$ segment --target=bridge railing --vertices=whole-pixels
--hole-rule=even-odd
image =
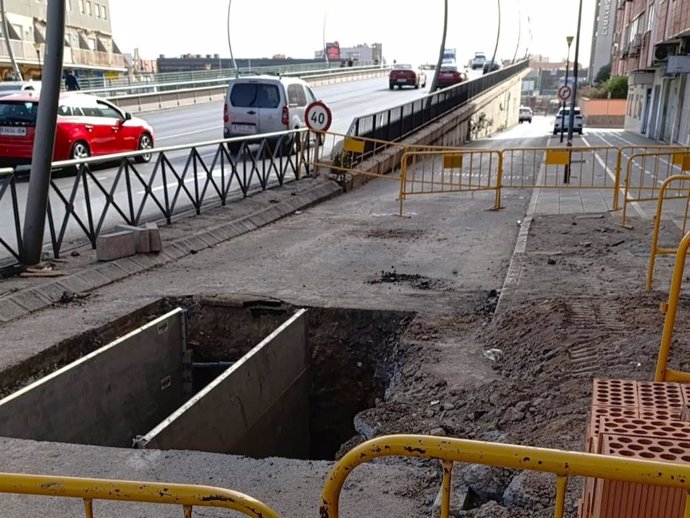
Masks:
[[[354,119],[348,131],[348,135],[390,141],[397,141],[461,106],[481,94],[528,68],[530,61],[526,60],[463,83],[431,93],[426,96],[404,104],[374,113],[358,117]]]

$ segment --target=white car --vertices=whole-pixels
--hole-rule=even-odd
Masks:
[[[558,112],[555,118],[553,131],[553,135],[557,135],[563,128],[563,132],[568,131],[570,122],[570,108],[561,108]],[[582,135],[583,129],[583,117],[578,106],[574,109],[573,132]]]
[[[39,94],[41,87],[41,81],[2,81],[0,84],[0,97],[17,93],[34,91]]]
[[[304,80],[293,78],[264,75],[233,78],[229,83],[224,105],[223,125],[225,138],[255,135],[292,130],[305,127],[304,113],[307,106],[318,99]],[[288,139],[282,138],[280,154],[287,154],[292,151],[293,143]],[[229,143],[230,152],[237,152],[242,145],[241,141]]]

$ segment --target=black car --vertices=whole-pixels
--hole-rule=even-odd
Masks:
[[[488,60],[484,63],[483,68],[483,74],[486,74],[500,69],[500,65],[497,61]]]

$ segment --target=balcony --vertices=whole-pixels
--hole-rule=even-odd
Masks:
[[[125,60],[123,55],[119,54],[81,49],[72,48],[67,46],[64,48],[63,65],[66,67],[85,68],[109,70],[125,71]],[[19,65],[38,65],[38,57],[33,42],[29,41],[10,40],[15,59]],[[4,39],[0,38],[0,63],[10,63],[10,59]],[[41,60],[43,62],[44,50],[44,46],[42,45],[40,50]]]

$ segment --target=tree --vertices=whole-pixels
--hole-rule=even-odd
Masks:
[[[609,80],[611,73],[611,64],[603,65],[599,70],[595,78],[594,83],[600,85],[605,82]]]

